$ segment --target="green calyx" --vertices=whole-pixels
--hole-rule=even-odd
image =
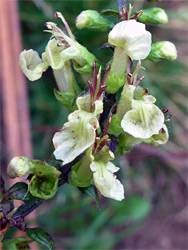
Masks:
[[[49,165],[45,162],[37,161],[39,160],[34,160],[35,166],[33,170],[33,176],[29,184],[29,188],[30,192],[33,196],[38,197],[44,199],[50,199],[54,196],[57,191],[58,187],[58,180],[61,173],[60,171],[59,171],[55,168]]]
[[[86,154],[83,159],[75,165],[72,168],[72,170],[69,176],[69,183],[74,186],[81,187],[87,187],[91,184],[92,176],[93,178],[92,172],[89,166],[90,166],[91,161]]]

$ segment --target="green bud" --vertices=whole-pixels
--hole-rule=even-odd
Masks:
[[[8,166],[7,172],[9,177],[12,178],[21,177],[32,172],[32,170],[34,167],[34,166],[29,158],[25,157],[14,157],[11,161]]]
[[[163,9],[155,7],[151,8],[150,8],[142,10],[143,12],[137,19],[137,21],[144,23],[150,23],[154,24],[167,23],[168,21],[168,17],[166,13]],[[133,13],[135,14],[139,12],[139,10],[135,12]]]
[[[160,42],[154,43],[152,45],[152,49],[151,49],[150,53],[146,59],[148,59],[152,61],[157,62],[161,60],[162,59],[175,60],[177,57],[177,52],[176,48],[174,44],[168,41],[164,41]]]
[[[108,20],[102,16],[97,11],[93,10],[87,10],[81,12],[76,19],[76,27],[79,29],[88,28],[86,29],[97,31],[106,31],[110,29],[114,26],[114,23]]]

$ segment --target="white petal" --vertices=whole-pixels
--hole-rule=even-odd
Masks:
[[[148,55],[151,49],[151,36],[150,32],[146,31],[145,28],[145,24],[137,22],[136,20],[130,20],[128,21],[123,21],[115,25],[114,27],[109,34],[108,41],[109,43],[114,45],[118,47],[123,47],[129,56],[134,60],[138,60],[145,59]]]
[[[55,149],[54,154],[56,159],[62,160],[64,164],[68,163],[75,159],[76,157],[82,153],[94,143],[95,139],[95,131],[92,125],[89,123],[84,124],[78,119],[77,121],[65,123],[62,131],[56,133],[53,138],[53,141]]]
[[[19,63],[21,68],[23,72],[27,77],[30,81],[34,81],[39,79],[40,78],[41,78],[43,72],[47,70],[48,66],[49,65],[42,61],[37,52],[31,49],[29,50],[25,50],[21,52],[19,59]]]
[[[133,105],[134,109],[126,113],[123,118],[121,122],[121,125],[124,131],[130,134],[136,138],[150,138],[153,134],[158,134],[160,129],[162,128],[164,121],[164,116],[162,112],[156,105],[152,104],[146,104],[142,101],[138,101],[134,100]]]
[[[98,162],[94,161],[96,162],[92,162],[90,166],[91,170],[94,172],[93,175],[94,183],[95,185],[103,196],[117,200],[120,200],[124,199],[124,188],[120,181],[116,179],[117,177],[112,173],[115,172],[118,170],[111,162],[105,163],[101,161]]]

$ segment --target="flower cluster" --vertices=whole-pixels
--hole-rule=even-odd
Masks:
[[[165,116],[167,109],[160,110],[155,104],[156,100],[153,96],[148,94],[148,89],[140,86],[145,76],[138,78],[141,67],[141,60],[146,60],[158,61],[164,58],[171,60],[176,58],[176,48],[171,42],[159,42],[152,44],[151,33],[147,31],[144,22],[159,23],[166,23],[168,19],[164,10],[157,8],[152,8],[145,11],[140,11],[131,17],[131,7],[128,13],[122,8],[123,18],[116,25],[109,21],[95,11],[88,10],[81,13],[76,20],[76,26],[81,29],[86,28],[91,30],[104,31],[111,29],[108,35],[108,46],[114,49],[113,58],[105,68],[96,57],[80,44],[76,40],[63,16],[59,11],[55,13],[56,18],[60,18],[64,23],[67,33],[63,32],[54,22],[47,22],[46,26],[52,35],[41,58],[34,50],[24,50],[20,55],[20,66],[27,77],[32,81],[39,79],[49,66],[52,68],[60,92],[56,91],[55,96],[62,104],[70,108],[73,112],[69,114],[68,121],[63,125],[62,129],[53,136],[54,150],[53,154],[56,160],[62,164],[59,170],[45,163],[34,160],[22,158],[14,158],[11,162],[8,169],[9,176],[13,178],[29,174],[30,178],[29,188],[32,195],[46,199],[51,198],[57,190],[58,181],[67,165],[72,164],[68,179],[70,184],[80,187],[89,187],[92,182],[103,196],[121,201],[124,197],[124,188],[115,174],[120,169],[112,163],[116,155],[121,155],[127,153],[136,145],[140,143],[146,143],[156,146],[168,142],[168,129],[164,123],[170,119],[171,115]],[[93,75],[93,81],[88,80],[88,92],[82,92],[73,73],[73,69],[82,74]],[[115,99],[117,91],[121,96],[117,103]],[[140,17],[143,12],[143,18]],[[77,158],[80,159],[74,163]]]

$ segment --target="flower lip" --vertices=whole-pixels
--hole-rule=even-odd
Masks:
[[[144,59],[148,56],[151,49],[151,36],[150,32],[146,31],[145,26],[145,24],[137,22],[136,20],[130,20],[126,21],[123,21],[115,25],[113,29],[110,32],[108,38],[108,43],[109,43],[118,47],[123,47],[127,53],[128,56],[133,60],[139,60]]]

